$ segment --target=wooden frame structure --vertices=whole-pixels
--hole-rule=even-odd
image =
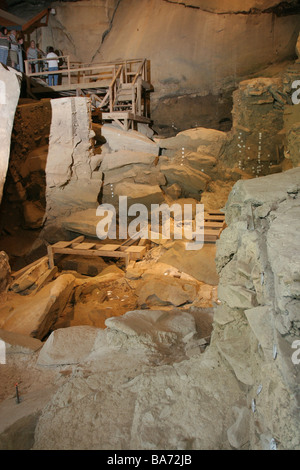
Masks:
[[[84,242],[85,236],[80,236],[70,241],[60,241],[54,244],[48,246],[49,268],[52,269],[55,265],[54,255],[57,254],[74,255],[78,256],[91,257],[93,258],[98,257],[123,258],[125,262],[125,266],[127,267],[130,261],[135,261],[142,258],[146,252],[147,248],[146,246],[132,246],[132,244],[138,240],[129,239],[122,244],[100,244],[96,242]]]
[[[58,71],[46,71],[46,58],[37,59],[37,63],[41,65],[41,71],[32,73],[30,69],[31,60],[25,60],[25,71],[27,79],[27,86],[28,94],[35,96],[40,94],[44,95],[56,93],[61,96],[86,95],[91,97],[93,108],[101,112],[101,119],[105,121],[117,121],[126,131],[130,126],[134,128],[135,122],[150,123],[149,110],[149,93],[152,89],[150,82],[149,62],[145,59],[134,59],[116,62],[109,62],[98,64],[84,64],[76,62],[71,62],[69,55],[59,57],[63,64]],[[50,74],[59,76],[59,84],[55,86],[50,86],[45,82]]]

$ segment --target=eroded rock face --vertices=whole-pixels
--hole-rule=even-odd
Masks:
[[[10,269],[9,259],[7,255],[4,251],[1,251],[0,254],[0,293],[4,291],[7,287],[9,285],[11,278],[10,280],[11,267]]]
[[[0,328],[12,332],[18,333],[24,335],[31,336],[38,339],[43,339],[57,319],[65,307],[72,292],[75,278],[70,274],[64,274],[43,288],[35,295],[28,296],[25,303],[17,294],[10,296],[9,300],[1,306],[0,313]]]
[[[150,0],[136,0],[128,6],[127,2],[120,2],[115,14],[112,27],[98,52],[94,57],[94,63],[118,58],[145,57],[151,61],[151,80],[155,91],[151,96],[151,116],[155,124],[155,130],[164,135],[171,135],[188,127],[196,127],[200,125],[222,129],[222,124],[231,123],[231,104],[229,96],[239,80],[247,77],[249,73],[263,68],[273,60],[280,61],[285,57],[290,47],[290,55],[294,54],[295,37],[289,42],[294,30],[297,34],[297,15],[283,18],[272,15],[272,12],[261,14],[260,10],[271,8],[280,2],[233,2],[208,1],[189,2]],[[152,13],[157,10],[155,28],[153,28]],[[276,35],[271,34],[274,19],[276,26]],[[137,25],[133,34],[131,24]],[[169,67],[163,67],[166,62]]]
[[[10,153],[11,136],[16,109],[20,93],[20,80],[21,74],[12,69],[5,67],[1,62],[0,67],[0,119],[1,124],[0,131],[1,146],[0,155],[0,203],[2,199],[3,187],[5,182]]]
[[[282,150],[283,142],[282,130],[284,126],[283,117],[283,110],[289,98],[283,89],[283,83],[281,78],[258,78],[241,82],[238,89],[234,92],[233,97],[234,104],[233,111],[233,128],[228,138],[229,143],[224,154],[224,160],[228,166],[235,166],[240,170],[246,172],[254,177],[264,175],[281,170],[280,164],[284,157]]]
[[[75,60],[84,63],[95,63],[140,57],[145,57],[151,61],[151,74],[154,91],[151,98],[152,116],[157,131],[163,135],[172,135],[181,130],[201,125],[228,131],[231,126],[231,94],[239,81],[269,64],[276,63],[291,57],[294,52],[295,36],[298,31],[299,18],[292,9],[296,4],[296,0],[285,2],[273,0],[222,1],[198,0],[189,1],[169,0],[90,0],[77,2],[61,2],[55,6],[57,15],[50,15],[48,27],[38,28],[38,43],[43,51],[50,44]],[[155,28],[153,28],[152,11],[156,12]],[[26,10],[34,7],[30,2]],[[20,5],[13,6],[17,9],[21,9]],[[291,6],[291,16],[287,15]]]
[[[97,201],[102,182],[101,178],[93,178],[93,173],[91,165],[91,139],[94,135],[90,123],[90,114],[89,101],[85,98],[76,97],[51,100],[52,110],[52,116],[48,154],[46,168],[46,209],[47,225],[56,224],[56,219],[69,214],[76,210],[83,210],[91,208],[97,208]]]
[[[279,449],[295,449],[299,447],[299,366],[292,361],[294,342],[299,340],[300,334],[298,316],[295,312],[300,310],[299,295],[299,259],[298,252],[300,227],[298,222],[300,214],[299,196],[300,188],[300,169],[296,168],[283,173],[236,183],[226,205],[226,220],[228,225],[217,243],[217,267],[220,277],[220,282],[218,292],[220,305],[216,308],[214,336],[211,344],[217,346],[221,355],[234,373],[238,381],[250,388],[247,394],[248,409],[253,408],[247,430],[245,428],[244,411],[237,411],[237,421],[228,432],[229,439],[234,447],[242,447],[244,438],[239,442],[238,436],[231,434],[234,429],[240,428],[240,437],[248,435],[248,446],[253,449],[264,449],[271,446],[274,438]],[[271,383],[277,384],[273,389],[269,387]]]

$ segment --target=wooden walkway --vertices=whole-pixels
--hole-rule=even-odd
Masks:
[[[135,122],[150,123],[149,91],[151,91],[149,63],[146,59],[134,59],[110,63],[92,64],[83,64],[76,62],[71,62],[69,56],[58,56],[63,63],[58,71],[50,72],[46,71],[46,58],[38,59],[40,71],[31,73],[30,61],[25,60],[25,66],[28,94],[35,97],[39,95],[46,96],[52,95],[63,96],[86,96],[91,97],[92,109],[101,115],[101,119],[105,121],[118,121],[126,131],[130,127],[134,128]],[[50,87],[48,83],[48,75],[58,75],[58,85]]]

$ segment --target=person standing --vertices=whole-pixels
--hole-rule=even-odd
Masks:
[[[7,61],[9,49],[9,38],[7,34],[7,28],[3,27],[0,31],[0,62],[4,64],[5,65],[7,65]]]
[[[30,41],[30,45],[27,49],[26,54],[27,60],[29,60],[29,73],[37,73],[39,72],[39,68],[38,63],[39,54],[44,55],[45,55],[44,52],[37,48],[34,40]]]
[[[9,56],[10,62],[12,68],[18,69],[18,46],[17,35],[16,30],[11,30],[11,32],[9,36],[10,44]]]
[[[50,46],[48,50],[48,53],[46,57],[46,60],[48,64],[48,71],[50,72],[57,71],[58,69],[58,57],[54,50],[52,46]],[[58,74],[49,74],[48,77],[48,82],[49,86],[54,86],[58,85]]]
[[[18,39],[18,70],[23,73],[24,73],[24,59],[26,55],[25,56],[24,43],[24,39],[21,35]]]

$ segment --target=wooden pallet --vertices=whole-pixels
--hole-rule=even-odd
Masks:
[[[137,240],[128,240],[122,244],[101,244],[94,242],[84,242],[84,236],[80,236],[71,241],[60,241],[52,245],[48,246],[49,267],[53,268],[55,264],[54,259],[54,254],[60,254],[90,257],[100,257],[123,258],[127,267],[130,261],[135,261],[143,258],[146,252],[147,248],[146,246],[131,246]]]
[[[215,243],[219,238],[221,233],[226,226],[225,219],[225,215],[219,211],[211,211],[204,214],[204,242]]]

